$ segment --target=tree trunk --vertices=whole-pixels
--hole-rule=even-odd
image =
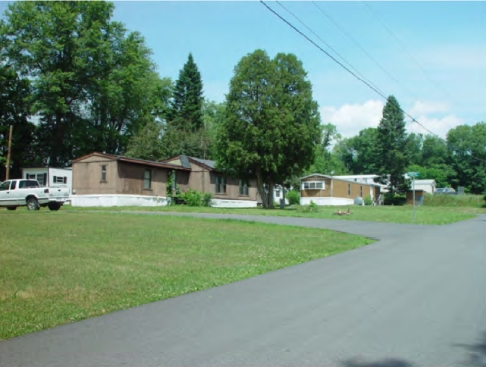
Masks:
[[[257,188],[261,198],[263,208],[269,209],[273,209],[273,190],[274,184],[270,180],[267,184],[267,190],[265,190],[265,183],[263,178],[262,173],[260,168],[257,168],[256,172],[257,180]]]

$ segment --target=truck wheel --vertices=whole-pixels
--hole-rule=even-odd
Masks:
[[[27,199],[27,206],[28,210],[39,210],[39,204],[36,198],[32,197],[31,197]]]
[[[58,203],[49,203],[48,206],[49,210],[54,211],[56,211],[60,209],[61,205]]]
[[[7,210],[11,210],[12,211],[17,209],[17,207],[7,207]]]

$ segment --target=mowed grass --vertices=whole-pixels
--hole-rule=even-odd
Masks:
[[[334,207],[322,206],[318,207],[317,212],[310,212],[306,206],[294,206],[283,209],[246,208],[236,209],[193,207],[178,205],[177,206],[161,207],[118,207],[88,208],[72,207],[66,206],[60,210],[76,211],[80,212],[88,210],[111,211],[154,211],[173,212],[196,213],[208,213],[273,216],[302,217],[341,220],[351,220],[413,224],[438,225],[447,224],[473,218],[478,214],[486,214],[486,209],[480,207],[436,206],[425,206],[415,207],[415,219],[413,213],[413,208],[411,205],[399,206],[361,206],[355,205],[340,207]],[[352,214],[340,216],[333,214],[339,210],[345,211],[349,208]]]
[[[50,212],[46,210],[30,212],[21,208],[14,212],[0,210],[0,312],[2,316],[0,326],[0,340],[146,303],[232,282],[267,272],[346,251],[371,243],[369,239],[326,230],[283,226],[239,221],[199,219],[194,218],[82,212]]]

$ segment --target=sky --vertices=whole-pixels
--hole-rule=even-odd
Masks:
[[[267,5],[291,23],[358,77],[365,80],[386,97],[394,94],[404,111],[435,134],[445,137],[448,130],[458,125],[486,121],[486,2],[446,1],[411,1],[407,2],[383,1],[366,2],[362,1],[267,1]],[[160,76],[175,80],[191,52],[202,76],[205,98],[219,102],[224,101],[236,65],[242,57],[258,49],[263,49],[273,58],[278,52],[293,53],[301,60],[313,87],[313,97],[319,103],[322,123],[333,123],[344,138],[354,136],[363,128],[376,127],[380,121],[385,99],[351,74],[280,19],[258,1],[116,1],[112,20],[123,22],[128,30],[140,32],[145,38]],[[427,132],[407,117],[407,131],[417,133]],[[0,7],[3,14],[4,2]]]

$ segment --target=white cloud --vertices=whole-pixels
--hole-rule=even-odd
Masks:
[[[464,120],[458,117],[453,114],[450,114],[443,117],[429,117],[425,115],[419,116],[418,118],[414,118],[422,125],[425,126],[427,130],[424,129],[419,125],[415,123],[409,125],[408,131],[416,133],[429,134],[429,131],[436,135],[440,136],[442,138],[446,138],[447,133],[450,129],[454,128],[459,125],[464,124]]]
[[[415,102],[411,109],[408,111],[410,115],[414,116],[417,115],[424,115],[432,113],[446,113],[449,109],[448,104],[441,102],[419,101],[415,101]]]
[[[323,106],[320,110],[322,123],[331,123],[337,126],[337,131],[345,138],[356,136],[360,130],[371,127],[377,127],[381,119],[384,105],[380,100],[369,100],[362,104],[346,104],[339,107],[327,106]],[[465,123],[463,119],[453,114],[446,114],[448,111],[448,105],[442,102],[434,102],[416,101],[411,108],[407,112],[425,127],[425,129],[416,123],[412,123],[408,117],[406,117],[407,129],[408,132],[428,134],[428,130],[441,137],[445,138],[448,131],[458,125]]]
[[[369,100],[362,104],[346,104],[340,107],[324,106],[320,109],[322,123],[331,123],[336,125],[338,133],[339,133],[344,137],[351,137],[357,135],[360,130],[370,127],[377,127],[381,118],[384,104],[378,100]]]

